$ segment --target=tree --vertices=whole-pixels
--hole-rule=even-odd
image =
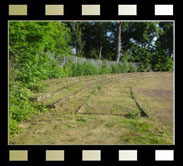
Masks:
[[[121,54],[121,30],[122,22],[118,22],[120,23],[117,23],[117,48],[116,57],[116,61],[119,62]]]
[[[153,70],[164,71],[173,70],[173,56],[172,58],[173,50],[173,23],[171,22],[162,22],[158,24],[158,25],[160,29],[159,37],[158,37],[155,45],[155,49],[152,63],[153,67]]]
[[[84,55],[84,50],[83,50],[85,45],[85,41],[83,39],[83,24],[85,23],[77,22],[69,22],[71,23],[67,23],[67,26],[70,28],[71,32],[71,38],[72,38],[70,43],[76,51],[76,56],[83,57]]]
[[[157,40],[157,44],[156,42],[157,49],[164,49],[166,51],[166,55],[171,57],[171,56],[173,53],[173,23],[171,22],[162,22],[159,24],[160,30],[160,34],[158,39]]]
[[[37,80],[46,79],[53,76],[51,73],[54,69],[55,65],[54,61],[50,57],[49,52],[54,52],[66,54],[69,54],[70,50],[70,46],[68,44],[70,39],[69,34],[69,30],[64,23],[54,22],[10,22],[9,27],[9,62],[12,70],[10,70],[10,77],[14,76],[14,80],[16,80],[28,83],[29,82],[33,82]],[[12,69],[16,69],[16,75],[12,73],[15,71]]]

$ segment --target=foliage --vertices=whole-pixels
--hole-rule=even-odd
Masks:
[[[99,68],[96,66],[90,63],[86,62],[84,63],[85,69],[85,75],[94,75],[99,74]]]
[[[161,50],[167,50],[160,56],[170,56],[173,51],[173,23],[171,22],[122,22],[121,31],[121,61],[126,53],[128,57],[128,62],[141,62],[140,67],[140,71],[148,71],[153,70],[152,66],[154,62],[152,60],[153,52],[161,52]],[[117,30],[117,26],[119,22],[94,22],[83,22],[82,23],[78,22],[74,23],[75,27],[79,26],[81,30],[77,33],[77,30],[73,31],[73,27],[72,30],[70,30],[79,35],[78,40],[81,39],[84,44],[82,48],[83,56],[87,58],[92,58],[99,59],[101,58],[107,60],[115,60],[117,47],[116,47],[118,39],[117,36],[118,32]],[[75,48],[77,44],[70,44]],[[157,70],[165,70],[159,68]],[[76,42],[77,40],[72,41]],[[107,69],[102,72],[106,71]]]
[[[31,90],[31,91],[35,93],[42,92],[44,91],[45,85],[44,85],[37,83],[33,82],[28,84],[27,83],[27,88]]]
[[[85,44],[85,40],[82,39],[83,34],[82,29],[83,31],[83,25],[86,23],[79,22],[75,23],[77,22],[69,22],[71,23],[67,23],[67,26],[70,28],[71,36],[72,41],[71,39],[70,43],[76,51],[76,55],[82,57],[83,57],[84,53],[84,49],[83,51]]]
[[[173,39],[174,41],[173,36],[173,22],[168,22],[170,23],[165,22],[161,22],[159,25],[160,29],[160,33],[156,43],[156,50],[158,51],[165,50],[164,55],[166,55],[170,57],[171,55],[172,53],[173,55]]]
[[[73,76],[73,72],[75,71],[73,71],[74,67],[74,64],[71,62],[67,62],[64,67],[64,75],[65,77],[72,76]]]
[[[18,132],[17,122],[19,122],[27,119],[29,114],[34,111],[29,102],[30,90],[29,90],[24,86],[19,83],[20,84],[11,85],[10,83],[9,90],[9,115],[10,129],[9,129],[11,134],[17,130]]]
[[[55,52],[55,56],[67,55],[71,53],[71,48],[69,45],[70,37],[69,33],[70,29],[66,27],[64,23],[54,22],[36,22],[32,21],[26,22],[19,21],[15,22],[10,22],[9,25],[9,83],[9,112],[10,130],[10,134],[12,134],[18,130],[17,123],[25,120],[32,114],[45,110],[45,107],[38,108],[36,104],[30,102],[29,98],[32,91],[37,92],[41,92],[44,88],[43,86],[34,82],[41,80],[52,78],[58,78],[64,76],[63,69],[50,57],[50,52]]]
[[[30,88],[33,91],[39,91],[43,88],[41,85],[37,84],[32,84],[26,85],[26,86],[19,82],[18,83],[13,82],[13,83],[11,82],[9,86],[9,126],[10,126],[9,130],[10,134],[15,134],[13,133],[21,131],[19,127],[18,126],[18,122],[20,122],[26,120],[33,114],[37,114],[42,111],[46,111],[46,109],[44,105],[37,105],[36,103],[30,102],[30,98],[31,94]],[[29,87],[30,89],[27,88]]]
[[[15,120],[9,117],[9,136],[13,135],[15,133],[19,133],[21,130],[20,126],[19,128],[18,126],[18,122]]]
[[[88,62],[80,63],[75,64],[71,62],[67,62],[63,70],[64,76],[71,76],[69,77],[76,76],[85,76],[89,75],[106,74],[117,73],[132,72],[136,72],[137,70],[136,66],[134,64],[126,62],[122,64],[121,63],[110,66],[107,65],[107,61],[103,61],[102,65],[103,66],[99,67],[98,66]]]
[[[100,69],[100,74],[108,74],[112,73],[112,67],[108,66],[107,65],[107,61],[104,60],[102,64],[101,71]]]
[[[128,62],[128,57],[126,53],[123,55],[122,62],[122,64],[113,65],[112,68],[112,73],[119,73],[132,72],[136,72],[137,71],[137,67],[133,64],[134,63]]]
[[[56,77],[56,78],[62,76],[62,71],[58,69],[57,65],[54,60],[50,58],[50,54],[44,52],[55,52],[57,57],[58,52],[60,54],[68,55],[71,49],[68,43],[70,39],[69,34],[69,28],[66,28],[64,23],[52,22],[10,22],[9,26],[10,30],[9,35],[9,57],[12,68],[16,68],[17,70],[16,80],[28,83],[43,79],[46,79]],[[13,73],[10,73],[10,77],[11,75]]]
[[[128,66],[129,71],[127,72],[136,72],[137,71],[137,67],[132,63],[129,63]]]
[[[151,71],[152,67],[152,63],[151,65],[152,61],[152,57],[153,55],[152,53],[148,51],[146,47],[140,47],[138,51],[138,53],[140,57],[140,62],[139,71],[145,72],[150,71]]]
[[[172,71],[173,69],[173,59],[171,57],[167,56],[162,56],[162,54],[164,55],[165,50],[160,51],[162,52],[156,52],[156,53],[153,58],[153,70],[156,71]]]

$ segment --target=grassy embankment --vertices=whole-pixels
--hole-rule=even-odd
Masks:
[[[48,107],[49,112],[43,112],[38,115],[34,115],[29,119],[19,124],[23,128],[23,132],[14,135],[10,137],[9,142],[11,144],[96,144],[173,144],[173,76],[172,72],[150,72],[148,73],[136,73],[116,74],[75,77],[48,80],[39,82],[41,84],[45,87],[42,93],[32,93],[32,98],[39,100],[37,103],[42,104]],[[130,87],[131,89],[132,87],[135,97],[149,117],[147,118],[140,116],[140,111],[131,95]]]

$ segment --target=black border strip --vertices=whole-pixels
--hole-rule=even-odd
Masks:
[[[175,120],[176,129],[175,134],[175,145],[167,145],[169,146],[161,145],[117,145],[68,145],[50,146],[38,145],[8,145],[7,132],[7,112],[4,110],[7,110],[7,91],[8,87],[7,83],[8,65],[7,67],[8,57],[6,56],[8,53],[8,47],[7,34],[8,20],[176,20],[176,5],[175,0],[131,0],[113,0],[112,3],[105,0],[73,0],[73,2],[70,0],[43,0],[39,1],[31,0],[7,0],[5,6],[2,5],[3,10],[1,10],[0,42],[1,64],[1,93],[1,106],[0,117],[1,133],[0,140],[1,144],[0,155],[0,164],[6,166],[30,165],[28,166],[37,165],[49,165],[47,166],[56,165],[85,165],[89,166],[94,164],[95,166],[108,164],[113,165],[134,165],[143,166],[153,164],[154,166],[159,165],[165,166],[170,165],[180,165],[179,161],[182,162],[183,150],[182,144],[183,136],[183,125],[182,116],[183,114],[181,109],[177,109]],[[44,4],[64,4],[65,11],[63,16],[44,16]],[[50,149],[51,150],[65,150],[65,162],[45,162],[45,151]],[[28,16],[8,16],[8,4],[28,4]],[[81,16],[81,4],[101,4],[101,16]],[[154,4],[174,4],[174,16],[154,16]],[[128,150],[127,149],[138,150],[138,161],[134,162],[126,162],[118,161],[118,150]],[[19,150],[28,150],[29,156],[29,160],[26,162],[9,162],[9,150]],[[137,4],[137,16],[118,16],[118,4]],[[101,161],[91,162],[82,161],[82,149],[91,150],[101,150]],[[164,161],[155,161],[155,150],[174,150],[174,161],[170,162]],[[176,52],[180,51],[176,46]],[[175,82],[176,86],[179,83]],[[177,26],[177,20],[176,22],[176,28]]]

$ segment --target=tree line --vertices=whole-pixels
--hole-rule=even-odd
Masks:
[[[118,62],[122,60],[125,55],[129,61],[138,62],[144,63],[144,67],[149,65],[151,69],[156,70],[168,70],[172,67],[168,67],[164,64],[171,62],[171,57],[173,53],[173,22],[72,22],[67,24],[71,31],[72,42],[70,43],[73,48],[75,48],[76,56],[79,56],[89,58],[99,59],[114,60]],[[149,60],[149,64],[147,63]]]
[[[173,22],[112,22],[96,22],[92,21],[88,22],[64,22],[60,21],[50,22],[18,21],[18,22],[9,22],[9,53],[10,71],[14,71],[14,76],[18,79],[22,78],[30,73],[30,81],[34,81],[34,77],[39,76],[41,80],[48,78],[55,73],[55,78],[57,75],[57,67],[47,54],[50,52],[55,52],[56,57],[63,56],[74,55],[80,57],[117,61],[140,62],[140,71],[148,71],[152,70],[157,71],[165,71],[173,69]]]

